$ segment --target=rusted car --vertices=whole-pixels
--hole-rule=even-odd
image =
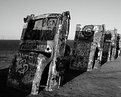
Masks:
[[[101,65],[102,65],[108,61],[110,61],[111,55],[110,53],[111,49],[111,41],[112,33],[111,35],[110,31],[105,31],[104,36],[103,48],[102,57]]]
[[[113,29],[115,30],[110,30],[112,36],[111,39],[111,47],[110,56],[111,54],[110,60],[113,60],[117,58],[118,57],[119,43],[119,38],[120,38],[117,32],[117,29]]]
[[[60,14],[56,13],[52,13],[44,14],[36,16],[34,14],[30,15],[29,15],[25,18],[24,19],[24,23],[25,23],[21,37],[21,41],[20,44],[19,49],[11,63],[8,76],[7,83],[8,86],[12,87],[29,92],[34,95],[38,94],[42,87],[47,91],[53,91],[56,87],[58,88],[59,87],[61,83],[64,70],[64,67],[61,60],[63,59],[66,54],[65,49],[66,45],[66,41],[68,37],[69,32],[70,20],[70,13],[71,12],[67,11]]]
[[[102,54],[102,47],[103,35],[105,28],[104,30],[104,25],[87,25],[83,26],[79,24],[77,24],[76,28],[76,32],[74,41],[74,45],[73,54],[72,52],[73,58],[71,59],[70,68],[71,69],[85,71],[89,71],[93,69],[95,67],[96,59],[100,65]]]
[[[119,34],[118,34],[116,29],[112,30],[107,30],[105,31],[103,36],[104,36],[103,46],[101,47],[103,47],[102,50],[102,56],[101,65],[102,65],[108,61],[110,61],[115,59],[119,56],[118,52],[119,54],[119,48],[120,50],[119,46],[119,42],[120,38]]]
[[[116,54],[115,58],[118,58],[120,53],[120,35],[121,34],[117,33],[117,37],[116,44]]]

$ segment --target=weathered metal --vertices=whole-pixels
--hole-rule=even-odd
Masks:
[[[102,56],[101,65],[108,61],[111,55],[110,54],[111,42],[111,38],[112,36],[110,32],[109,31],[105,31],[104,36],[103,49]]]
[[[88,71],[92,70],[95,66],[95,61],[97,60],[100,65],[100,63],[102,55],[102,49],[103,35],[105,28],[104,30],[104,25],[88,25],[82,26],[79,24],[77,24],[76,28],[76,32],[74,42],[73,57],[70,64],[70,68],[72,69],[85,71],[89,70]]]
[[[116,47],[117,45],[116,50],[116,58],[119,57],[120,51],[120,35],[119,32],[117,36]]]
[[[94,67],[96,69],[100,67],[102,59],[103,46],[104,40],[105,26],[104,24],[100,25],[94,25],[94,33],[95,31],[93,41],[91,46],[90,57],[89,56],[90,61],[88,65],[88,71],[92,70]]]
[[[104,48],[102,49],[104,49],[103,54],[103,63],[105,63],[105,62],[113,60],[117,58],[118,56],[119,43],[119,39],[118,34],[116,29],[112,30],[107,30],[105,34]]]
[[[111,30],[112,37],[111,40],[112,41],[111,44],[111,51],[112,49],[111,54],[111,60],[113,60],[117,58],[118,48],[118,43],[119,41],[118,36],[117,29],[113,29],[115,30]]]
[[[15,56],[11,64],[9,71],[7,83],[9,87],[10,86],[31,92],[31,94],[35,95],[39,93],[41,85],[42,87],[44,86],[46,91],[52,91],[55,87],[59,87],[60,83],[58,79],[60,78],[59,73],[61,72],[57,70],[58,60],[56,59],[60,59],[64,57],[65,51],[66,41],[68,37],[69,32],[70,20],[70,15],[69,11],[66,11],[61,14],[53,13],[40,15],[38,16],[34,16],[33,14],[24,18],[25,26],[24,24],[23,33],[22,31],[20,46],[18,52]]]

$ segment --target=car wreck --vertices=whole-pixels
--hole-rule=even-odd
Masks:
[[[7,80],[7,85],[10,87],[12,87],[29,92],[31,94],[35,95],[39,93],[41,89],[42,88],[43,88],[47,91],[53,91],[54,88],[58,88],[61,84],[62,80],[62,74],[60,74],[64,72],[64,67],[61,60],[63,59],[66,54],[65,49],[66,45],[66,41],[68,37],[69,32],[70,20],[70,13],[71,12],[67,11],[60,14],[54,13],[44,14],[36,16],[34,14],[30,15],[23,19],[25,24],[22,33],[20,43],[18,52],[15,54],[14,58],[11,63]]]
[[[117,29],[113,29],[115,30],[110,30],[111,36],[112,34],[111,41],[111,48],[109,53],[110,57],[109,60],[115,60],[118,56],[119,46],[119,42],[120,38],[118,32],[117,34]]]
[[[64,75],[65,71],[70,70],[79,72],[91,71],[94,69],[96,69],[102,65],[106,62],[117,58],[119,55],[120,50],[119,45],[120,36],[119,35],[116,31],[116,30],[111,31],[107,31],[105,30],[105,26],[104,24],[100,25],[85,25],[77,24],[76,26],[75,37],[73,41],[73,47],[71,47],[67,44],[68,34],[69,36],[70,19],[71,19],[69,10],[60,14],[56,13],[52,13],[44,14],[36,16],[33,14],[29,15],[25,18],[24,19],[24,23],[25,23],[23,28],[19,46],[19,48],[12,61],[10,65],[9,70],[7,81],[7,85],[10,87],[16,88],[25,92],[25,91],[29,93],[29,94],[36,95],[42,90],[48,91],[52,91],[60,87],[63,83]]]
[[[108,61],[112,61],[118,57],[119,55],[120,50],[118,49],[120,49],[119,44],[120,38],[119,34],[118,34],[116,29],[112,30],[109,30],[105,31],[104,36],[103,48],[101,49],[103,49],[102,52],[102,58],[101,65],[107,62]]]
[[[72,52],[73,56],[73,57],[70,64],[70,69],[85,71],[90,71],[96,66],[95,64],[96,62],[99,66],[100,65],[102,58],[101,60],[102,56],[103,40],[105,30],[104,25],[87,25],[83,26],[79,24],[77,24],[76,28],[76,32],[74,41],[74,45],[73,54]]]

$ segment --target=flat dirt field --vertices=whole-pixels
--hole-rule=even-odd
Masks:
[[[47,92],[43,91],[38,95],[37,96],[29,95],[29,97],[121,97],[121,57],[120,57],[116,59],[116,60],[108,62],[101,67],[100,69],[91,71],[90,72],[86,72],[82,74],[81,74],[73,79],[69,82],[67,83],[62,87],[52,92]]]
[[[121,57],[118,57],[116,60],[105,63],[100,69],[95,70],[81,74],[76,77],[72,79],[68,82],[62,87],[59,88],[52,92],[41,91],[41,93],[40,94],[35,96],[31,95],[27,95],[14,89],[8,88],[6,85],[6,80],[8,71],[7,67],[8,68],[13,57],[16,51],[16,49],[10,49],[8,45],[7,49],[0,49],[0,97],[121,97]],[[74,73],[70,73],[70,76],[75,73],[73,72]]]
[[[37,97],[121,97],[121,57],[117,58],[116,60],[108,62],[101,67],[100,69],[89,72],[86,72],[80,75],[69,82],[59,89],[54,91],[54,92],[50,93],[52,92],[42,92],[41,91],[40,96],[38,95]],[[34,97],[33,95],[32,97]]]

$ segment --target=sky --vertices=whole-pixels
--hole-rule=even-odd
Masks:
[[[23,23],[23,18],[27,16],[28,15],[33,14],[37,15],[54,12],[55,13],[61,13],[65,11],[70,11],[71,17],[71,22],[69,35],[69,39],[74,39],[75,32],[76,28],[76,24],[83,24],[81,25],[91,24],[98,25],[105,24],[107,30],[114,29],[114,28],[118,29],[118,33],[120,33],[121,35],[121,0],[0,0],[0,39],[20,39],[21,34],[24,22]]]

